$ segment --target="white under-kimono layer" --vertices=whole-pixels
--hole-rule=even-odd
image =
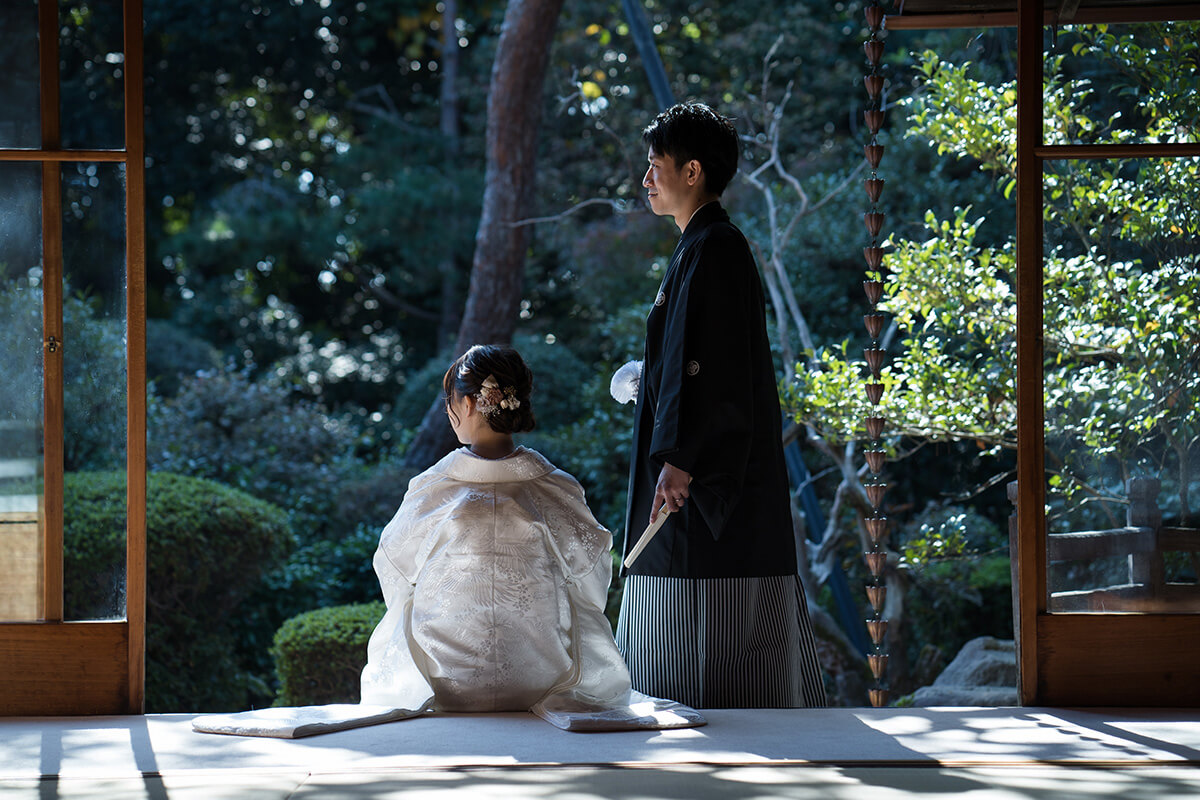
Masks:
[[[402,708],[473,712],[531,710],[560,727],[578,729],[640,718],[636,727],[674,727],[704,723],[694,711],[630,692],[630,674],[616,647],[604,610],[611,576],[611,534],[593,518],[578,482],[532,449],[520,448],[504,459],[486,460],[462,447],[411,481],[398,513],[384,529],[374,562],[388,610],[369,641],[367,665],[362,674],[362,703]]]

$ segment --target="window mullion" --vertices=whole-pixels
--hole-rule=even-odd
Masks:
[[[64,429],[63,348],[71,345],[63,339],[63,243],[61,162],[44,161],[42,165],[42,209],[43,363],[44,404],[43,501],[43,620],[60,622],[63,618],[63,433]],[[41,149],[58,150],[61,146],[58,4],[56,0],[39,0],[39,58],[41,89]]]

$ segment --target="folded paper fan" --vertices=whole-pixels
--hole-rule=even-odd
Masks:
[[[610,393],[616,401],[623,404],[636,401],[642,370],[642,361],[629,361],[615,372],[610,383]]]

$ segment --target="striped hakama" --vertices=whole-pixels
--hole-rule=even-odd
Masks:
[[[619,649],[630,669],[634,690],[701,708],[741,707],[782,708],[826,706],[826,696],[802,585],[797,575],[737,578],[676,578],[627,574],[616,634]]]

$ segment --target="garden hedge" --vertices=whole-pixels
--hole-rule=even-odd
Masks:
[[[366,663],[368,638],[383,616],[386,607],[381,601],[315,609],[288,619],[276,633],[272,650],[279,687],[277,706],[294,706],[339,703],[358,703],[360,698],[360,674]]]
[[[150,712],[239,710],[247,707],[250,686],[256,681],[238,665],[231,625],[245,599],[263,573],[281,563],[293,542],[286,515],[280,508],[219,483],[167,473],[147,474],[147,597],[146,708]],[[123,616],[126,513],[126,480],[124,472],[67,473],[64,486],[64,600],[68,620]]]

